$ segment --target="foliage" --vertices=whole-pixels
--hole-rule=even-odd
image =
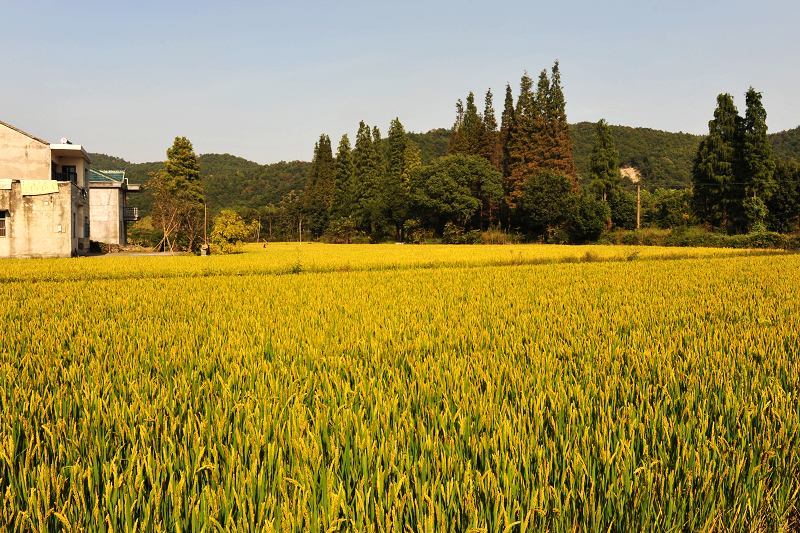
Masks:
[[[770,229],[781,232],[800,232],[800,164],[793,162],[779,162],[774,175],[776,190],[768,202],[769,217],[768,221]]]
[[[776,188],[774,176],[775,162],[767,135],[766,112],[761,102],[761,95],[751,87],[746,94],[746,112],[744,117],[738,116],[731,95],[719,94],[717,107],[713,120],[709,122],[709,135],[702,141],[697,153],[693,170],[694,211],[698,219],[715,228],[721,228],[733,234],[751,230],[755,227],[763,228],[767,215],[766,203],[772,196]]]
[[[567,231],[571,242],[577,244],[597,241],[605,228],[610,212],[608,205],[590,194],[584,193],[577,196],[577,204],[569,223]]]
[[[178,249],[194,250],[199,244],[199,239],[203,230],[204,204],[204,191],[200,177],[199,164],[190,141],[184,137],[176,137],[173,144],[167,151],[167,159],[162,169],[158,171],[151,177],[150,185],[153,195],[153,222],[158,228],[163,236],[160,246],[171,251]]]
[[[353,242],[356,237],[360,235],[355,220],[351,217],[342,217],[332,220],[329,224],[324,235],[324,241],[337,244],[349,244]]]
[[[429,165],[422,167],[412,176],[411,187],[411,209],[417,218],[440,235],[449,221],[459,227],[480,229],[487,218],[483,208],[502,197],[501,175],[486,160],[479,156],[451,155],[439,159]]]
[[[163,233],[153,226],[152,216],[145,216],[130,226],[128,231],[127,240],[130,245],[151,248],[155,248],[163,240]]]
[[[691,191],[684,189],[664,189],[658,188],[651,194],[646,191],[642,191],[642,217],[644,225],[659,228],[677,228],[689,225],[692,221],[692,211],[691,204],[692,200]]]
[[[608,201],[608,196],[622,187],[622,178],[619,167],[619,154],[606,121],[602,118],[597,124],[594,144],[590,159],[590,186],[604,201]]]
[[[215,252],[225,254],[240,251],[242,243],[252,235],[254,228],[247,225],[242,217],[236,211],[229,209],[223,209],[214,219],[213,229],[210,236],[210,240]]]
[[[575,207],[576,197],[571,181],[563,175],[553,172],[540,172],[527,177],[519,207],[522,224],[533,238],[542,238],[549,242],[552,236],[565,229],[567,225],[572,219]]]

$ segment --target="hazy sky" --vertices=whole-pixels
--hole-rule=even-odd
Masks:
[[[503,2],[401,1],[162,2],[0,0],[0,119],[53,142],[64,136],[92,151],[113,154],[133,161],[160,160],[176,134],[190,137],[198,153],[227,152],[261,162],[310,158],[317,135],[328,132],[335,145],[343,132],[353,136],[359,120],[378,125],[384,133],[395,115],[413,132],[452,126],[455,100],[473,89],[480,100],[487,87],[494,91],[498,119],[506,82],[516,90],[524,69],[533,75],[560,59],[569,121],[595,121],[703,133],[719,92],[732,92],[741,111],[749,84],[763,92],[771,132],[800,126],[800,25],[800,1],[683,0]]]

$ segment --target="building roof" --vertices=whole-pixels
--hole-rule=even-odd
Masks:
[[[90,164],[91,160],[85,149],[80,145],[69,143],[61,143],[59,144],[50,144],[51,153],[58,156],[77,157],[81,157]]]
[[[15,131],[32,139],[43,144],[49,145],[50,143],[46,141],[32,135],[12,125],[2,121],[0,121],[0,125],[4,126]]]
[[[112,182],[117,183],[123,183],[125,180],[125,170],[98,170],[91,168],[89,170],[89,181],[92,183]]]

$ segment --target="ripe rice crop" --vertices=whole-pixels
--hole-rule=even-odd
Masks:
[[[60,261],[2,262],[0,324],[0,529],[13,530],[504,531],[774,530],[797,528],[800,500],[800,255],[734,255],[725,251],[603,247],[459,247],[271,245],[235,257],[110,257]]]

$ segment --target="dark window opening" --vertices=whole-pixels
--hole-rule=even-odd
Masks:
[[[5,211],[0,211],[0,238],[8,236],[7,235],[7,224],[6,219],[7,221],[8,213]]]
[[[71,182],[77,185],[77,170],[76,166],[72,166],[64,165],[60,174],[56,174],[55,179],[59,181]]]

